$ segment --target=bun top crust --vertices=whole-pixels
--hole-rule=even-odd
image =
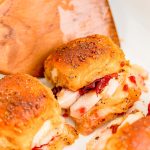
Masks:
[[[36,79],[28,75],[21,74],[17,74],[15,75],[11,75],[7,76],[0,80],[0,104],[1,102],[0,109],[0,118],[6,126],[8,124],[13,126],[17,125],[18,126],[23,124],[29,121],[34,118],[41,116],[41,112],[42,114],[46,109],[47,104],[52,106],[54,102],[55,105],[55,101],[53,101],[53,95],[50,95],[50,94],[46,88]]]
[[[149,129],[150,121],[150,116],[147,116],[135,122],[131,125],[127,124],[124,126],[115,134],[107,141],[106,146],[104,150],[116,150],[120,149],[125,150],[144,150],[148,149],[149,146],[150,148],[150,127]]]
[[[53,96],[51,91],[50,91],[44,86],[35,78],[25,74],[14,74],[16,75],[12,75],[6,76],[0,80],[0,142],[2,137],[7,139],[12,144],[14,144],[14,149],[21,149],[23,150],[27,148],[31,148],[31,145],[33,138],[37,132],[46,120],[51,120],[53,126],[53,122],[55,122],[55,125],[60,123],[60,109]]]
[[[75,91],[90,83],[96,79],[112,73],[117,72],[120,70],[120,63],[125,60],[124,54],[122,50],[116,45],[113,43],[111,39],[105,36],[99,35],[92,35],[94,36],[89,36],[82,38],[77,39],[70,42],[62,46],[57,49],[52,53],[50,55],[45,62],[45,76],[57,86],[60,86],[68,88],[74,91]]]

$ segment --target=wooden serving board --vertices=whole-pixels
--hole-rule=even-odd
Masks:
[[[116,30],[112,16],[107,0],[0,0],[0,73],[9,74],[19,72],[26,73],[30,74],[34,76],[41,76],[43,73],[43,63],[49,52],[64,43],[76,38],[85,36],[93,34],[101,34],[106,35],[112,38],[116,44],[120,45],[119,44],[118,36]]]

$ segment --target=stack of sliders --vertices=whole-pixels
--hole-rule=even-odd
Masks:
[[[72,144],[77,137],[77,133],[75,129],[69,125],[65,123],[61,116],[61,110],[50,89],[47,88],[43,85],[35,78],[25,74],[17,74],[13,75],[6,76],[0,80],[0,150],[57,150],[61,150],[65,145]]]
[[[131,65],[129,61],[126,60],[123,51],[109,38],[104,36],[98,35],[93,35],[74,40],[58,48],[50,54],[45,63],[45,76],[48,80],[54,84],[53,92],[59,103],[61,108],[69,110],[69,114],[75,122],[77,130],[83,135],[87,135],[93,132],[97,128],[107,122],[121,115],[126,112],[129,108],[133,106],[134,102],[138,100],[142,92],[146,90],[144,80],[147,79],[147,73],[141,68],[135,65]]]
[[[135,112],[137,113],[131,114],[126,117],[119,118],[115,120],[106,128],[101,129],[100,132],[97,133],[96,136],[94,136],[87,145],[87,150],[149,150],[150,148],[150,130],[149,126],[150,122],[150,116],[143,117],[145,116],[140,112]]]

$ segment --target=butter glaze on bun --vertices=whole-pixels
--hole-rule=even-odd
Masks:
[[[93,36],[89,36],[82,38],[77,39],[70,42],[58,48],[52,53],[49,56],[45,62],[45,74],[46,78],[52,82],[57,86],[60,86],[65,87],[73,91],[75,91],[87,85],[96,79],[115,72],[119,72],[121,67],[120,66],[121,62],[125,61],[125,57],[123,52],[117,45],[113,43],[111,39],[105,36],[99,35],[91,35]]]
[[[0,80],[0,149],[3,150],[28,150],[33,148],[33,141],[36,134],[47,120],[50,123],[49,132],[53,131],[55,128],[59,128],[63,123],[62,119],[60,115],[61,114],[61,110],[51,91],[43,85],[35,78],[25,74],[17,74],[6,76]],[[55,140],[51,142],[52,146],[56,145],[61,146],[73,142],[77,135],[74,129],[68,125],[64,125],[61,134],[57,136],[57,141]],[[66,138],[65,142],[62,140]]]

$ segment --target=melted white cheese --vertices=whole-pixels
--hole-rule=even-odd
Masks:
[[[141,112],[137,112],[133,114],[129,114],[119,127],[120,128],[127,123],[131,124],[143,117],[144,117],[143,113]]]
[[[111,113],[115,112],[114,111],[112,108],[108,107],[108,108],[101,109],[98,111],[98,115],[101,117],[104,117]]]
[[[148,79],[148,72],[140,66],[135,64],[134,63],[131,67],[133,72],[136,74],[138,74],[144,78],[144,79]]]
[[[98,141],[95,145],[95,146],[94,150],[103,150],[108,139],[110,138],[112,134],[112,130],[110,129],[108,129],[104,132],[103,132],[99,135],[100,139]]]

